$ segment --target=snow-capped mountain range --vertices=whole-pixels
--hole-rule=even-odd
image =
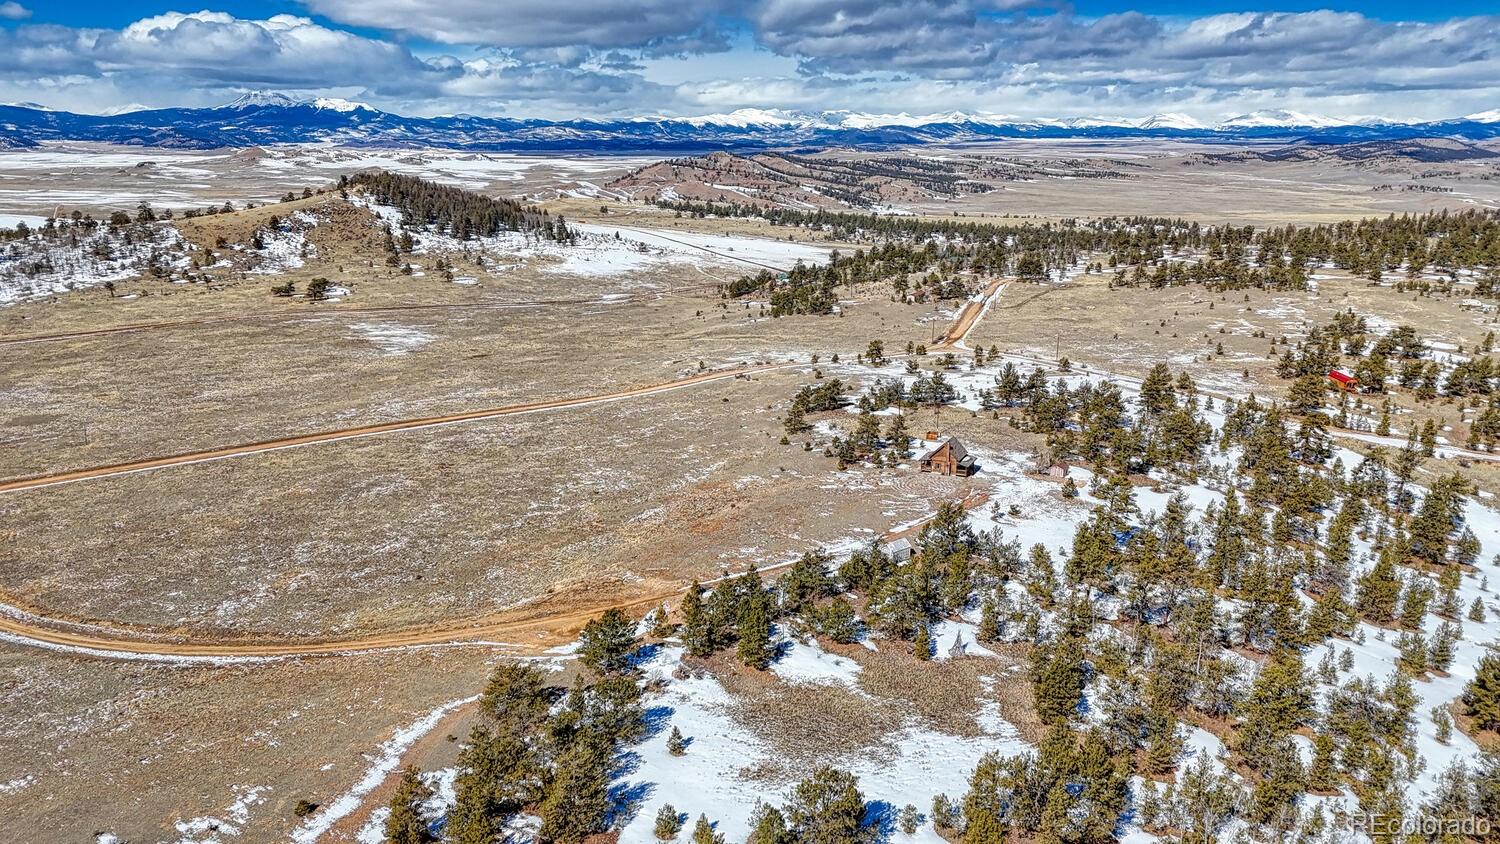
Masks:
[[[765,109],[746,109],[697,117],[553,120],[478,117],[464,114],[426,118],[401,116],[357,102],[328,98],[305,100],[274,92],[253,92],[218,107],[124,110],[108,115],[87,115],[53,110],[31,103],[0,105],[0,148],[22,148],[46,141],[93,141],[157,147],[204,148],[319,142],[392,147],[433,147],[498,151],[548,150],[635,151],[684,151],[838,146],[881,147],[933,143],[959,143],[1020,138],[1179,138],[1209,140],[1279,139],[1334,143],[1424,137],[1482,140],[1500,137],[1500,109],[1442,121],[1403,123],[1374,119],[1344,120],[1283,110],[1261,111],[1231,118],[1210,126],[1183,114],[1160,114],[1141,119],[1086,117],[1059,119],[1028,119],[1003,115],[954,112],[924,115],[859,113],[844,111],[810,113]]]

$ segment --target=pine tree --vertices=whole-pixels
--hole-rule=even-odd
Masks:
[[[1411,525],[1411,553],[1416,557],[1434,565],[1446,562],[1449,541],[1462,517],[1464,497],[1470,489],[1469,483],[1460,475],[1455,473],[1438,480],[1431,487]]]
[[[1338,772],[1335,762],[1336,742],[1329,732],[1320,732],[1315,735],[1313,746],[1313,758],[1307,772],[1308,788],[1317,791],[1333,791],[1338,785]]]
[[[931,659],[933,647],[928,626],[927,624],[923,623],[917,626],[916,634],[914,639],[913,652],[918,660],[925,661]]]
[[[600,673],[618,672],[630,667],[629,656],[636,644],[634,623],[618,608],[611,608],[586,624],[581,634],[579,654],[580,661],[586,666]]]
[[[668,752],[673,756],[680,756],[684,755],[687,749],[687,742],[678,727],[674,725],[668,738],[667,745]]]
[[[610,809],[609,782],[608,772],[611,750],[609,742],[597,734],[585,733],[575,739],[558,760],[553,778],[537,811],[543,821],[538,837],[541,841],[562,844],[577,844],[590,835],[601,831]]]
[[[1500,730],[1500,656],[1488,654],[1482,657],[1476,668],[1475,676],[1466,687],[1461,699],[1466,715],[1474,719],[1475,726],[1482,730]]]
[[[1433,707],[1430,714],[1435,728],[1435,737],[1442,744],[1449,744],[1452,738],[1453,722],[1446,708],[1442,706]]]
[[[654,612],[652,621],[651,636],[655,638],[664,640],[673,636],[676,632],[676,625],[671,622],[669,610],[666,603],[662,603]]]
[[[1398,620],[1401,627],[1410,630],[1420,629],[1433,595],[1433,589],[1425,578],[1415,576],[1408,579],[1407,585],[1401,596]]]
[[[1298,759],[1298,751],[1290,741],[1281,741],[1253,789],[1251,806],[1249,816],[1255,822],[1274,826],[1281,829],[1289,829],[1296,821],[1295,804],[1306,787],[1306,775]]]
[[[1461,631],[1457,624],[1445,620],[1438,627],[1430,639],[1427,647],[1428,659],[1432,669],[1439,672],[1447,673],[1451,667],[1455,654],[1455,648],[1461,637]]]
[[[692,844],[724,844],[724,838],[722,834],[716,832],[712,823],[705,814],[700,814],[691,838]]]
[[[1398,552],[1393,550],[1393,546],[1400,548],[1404,545],[1398,541],[1385,547],[1378,556],[1375,565],[1359,579],[1355,606],[1363,617],[1377,623],[1388,623],[1394,619],[1401,588],[1401,582],[1396,570],[1395,556]]]
[[[1073,808],[1074,798],[1063,781],[1059,780],[1049,790],[1045,799],[1036,834],[1036,840],[1042,844],[1061,844],[1073,840],[1070,817]]]
[[[737,655],[743,664],[764,671],[770,664],[775,653],[771,640],[771,626],[768,607],[769,597],[762,592],[744,600],[739,612]]]
[[[1472,621],[1481,623],[1485,621],[1486,617],[1485,607],[1481,598],[1476,597],[1471,605],[1466,618]]]
[[[506,817],[538,799],[543,773],[536,751],[528,742],[528,736],[519,723],[514,719],[501,723],[501,729],[493,731],[483,722],[471,731],[467,744],[459,755],[458,764],[460,771],[455,783],[456,803],[445,828],[445,834],[456,844],[492,844]]]
[[[682,621],[682,628],[681,632],[684,644],[693,656],[704,657],[710,655],[720,646],[714,621],[705,609],[702,599],[702,588],[698,581],[694,580],[685,594],[680,609]]]
[[[1053,724],[1064,721],[1076,711],[1086,680],[1083,649],[1075,636],[1064,636],[1054,645],[1037,649],[1034,659],[1032,673],[1037,711],[1044,723]]]
[[[528,733],[546,718],[551,705],[543,671],[534,665],[523,663],[502,663],[492,673],[481,698],[481,709],[500,725],[518,734]]]
[[[761,803],[751,817],[751,831],[746,840],[746,844],[793,844],[795,837],[788,828],[785,816],[778,808]]]
[[[1314,713],[1311,689],[1299,653],[1291,648],[1281,648],[1274,652],[1271,658],[1260,670],[1243,707],[1243,719],[1238,736],[1240,748],[1253,768],[1268,767],[1279,752],[1281,742],[1295,729],[1307,721]]]
[[[855,775],[829,766],[821,766],[808,778],[795,787],[785,812],[788,826],[799,844],[859,844],[866,807]]]
[[[1007,839],[1005,828],[1001,820],[991,814],[985,813],[974,817],[966,818],[967,822],[964,829],[962,844],[1003,844]]]
[[[849,644],[858,640],[860,633],[859,620],[852,606],[846,598],[840,596],[833,599],[817,613],[817,628],[820,633],[836,643]]]
[[[801,613],[817,600],[833,594],[835,590],[833,580],[828,573],[828,567],[831,562],[830,556],[821,551],[814,551],[802,555],[782,576],[778,584],[784,610],[791,615]]]
[[[423,782],[415,768],[408,766],[403,771],[395,793],[390,802],[390,812],[384,825],[385,838],[392,844],[425,844],[436,840],[430,831],[427,822],[420,816],[420,806],[433,796],[433,790]]]
[[[999,641],[1003,634],[996,601],[992,594],[987,594],[982,604],[980,621],[976,633],[977,640],[984,643],[991,643]]]
[[[1427,645],[1419,634],[1408,632],[1402,634],[1396,644],[1398,652],[1397,666],[1401,671],[1418,678],[1426,672],[1428,665],[1428,652]]]
[[[898,412],[891,418],[886,431],[885,438],[896,455],[903,458],[910,456],[910,435],[906,426],[904,414]]]
[[[675,838],[682,828],[684,820],[681,814],[670,804],[663,804],[660,808],[655,819],[654,832],[658,840],[667,841]]]
[[[939,833],[954,831],[960,822],[960,811],[946,794],[939,793],[933,797],[930,814],[935,828]]]
[[[492,844],[500,832],[502,816],[496,811],[491,801],[489,784],[472,772],[465,771],[458,776],[455,783],[455,803],[444,829],[446,836],[455,844]]]
[[[898,817],[898,827],[902,833],[909,836],[915,834],[920,825],[922,815],[914,804],[907,804],[902,809]]]

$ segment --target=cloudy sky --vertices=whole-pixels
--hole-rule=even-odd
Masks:
[[[1181,112],[1207,122],[1259,109],[1284,108],[1342,117],[1441,118],[1500,108],[1500,18],[1495,0],[1447,0],[1423,4],[1388,0],[841,0],[220,0],[203,9],[155,0],[0,0],[0,101],[28,101],[75,111],[102,112],[124,108],[215,105],[252,89],[351,98],[405,114],[466,113],[550,118],[706,114],[749,108],[924,114],[956,110],[1034,117],[1137,116]]]

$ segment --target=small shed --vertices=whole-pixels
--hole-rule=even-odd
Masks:
[[[924,472],[934,472],[945,475],[954,475],[966,478],[977,471],[978,465],[974,458],[956,438],[950,437],[941,441],[940,445],[921,460],[920,470]]]
[[[939,436],[938,432],[929,430],[924,433],[924,441],[934,442],[938,440]]]
[[[1051,477],[1061,479],[1068,477],[1070,469],[1070,467],[1066,462],[1058,461],[1051,464],[1046,470],[1046,474]]]
[[[1358,392],[1359,388],[1359,380],[1351,374],[1335,369],[1328,371],[1327,377],[1335,383],[1340,390],[1351,393]]]
[[[882,552],[895,563],[900,564],[907,562],[914,556],[915,550],[913,545],[907,537],[900,537],[882,545]]]

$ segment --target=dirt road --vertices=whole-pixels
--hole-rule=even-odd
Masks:
[[[805,365],[794,363],[778,363],[712,371],[672,381],[608,393],[565,399],[528,403],[348,428],[115,464],[74,471],[55,473],[0,482],[0,493],[13,492],[153,470],[167,467],[189,465],[284,449],[536,412],[591,405],[651,395],[758,373]]]
[[[929,349],[933,351],[945,351],[956,347],[973,329],[1007,284],[1006,279],[996,279],[989,284],[979,297],[969,299],[951,324]]]
[[[291,641],[199,641],[166,639],[162,633],[126,627],[87,626],[54,621],[27,612],[0,612],[0,636],[18,643],[111,657],[180,659],[184,661],[245,660],[335,656],[403,648],[468,645],[502,649],[513,654],[535,653],[573,641],[586,623],[608,608],[617,608],[633,614],[644,614],[647,610],[680,597],[686,583],[649,585],[632,595],[612,595],[588,586],[556,593],[523,608],[448,625],[432,625],[385,633],[338,639]],[[987,492],[972,491],[957,502],[967,510],[984,505],[989,499]],[[884,533],[885,540],[918,534],[924,523]],[[758,568],[763,575],[794,565],[795,559]],[[727,578],[720,577],[700,581],[707,588]]]

